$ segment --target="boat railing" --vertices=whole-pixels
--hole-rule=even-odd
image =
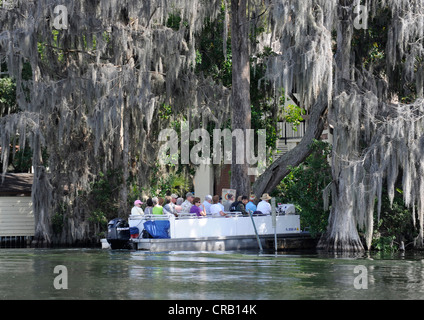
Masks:
[[[129,219],[134,220],[168,220],[171,218],[175,218],[176,220],[185,219],[201,219],[210,218],[215,219],[233,217],[241,217],[243,216],[242,212],[223,212],[227,215],[225,216],[220,216],[222,215],[216,216],[209,215],[205,216],[198,216],[194,213],[178,213],[178,216],[176,217],[169,215],[154,215],[150,214],[146,215],[130,215]]]
[[[175,218],[178,219],[192,219],[197,218],[197,215],[194,213],[179,213],[177,217]]]
[[[226,218],[239,217],[243,217],[243,216],[242,212],[223,212],[227,215],[226,216],[216,215],[198,216],[194,213],[178,213],[178,216],[176,217],[172,215],[168,214],[160,215],[134,215],[136,216],[130,215],[129,219],[133,220],[166,220],[173,219],[177,220],[190,219],[215,219]],[[276,212],[276,216],[284,215],[286,214],[280,212]],[[256,216],[263,216],[266,214],[261,214],[263,215],[253,215]]]
[[[132,220],[167,220],[170,218],[166,215],[152,215],[146,214],[144,215],[130,215],[129,219],[130,218]]]
[[[175,219],[200,219],[211,218],[215,219],[220,218],[237,217],[242,216],[244,215],[240,212],[223,212],[227,215],[226,216],[216,215],[212,215],[208,214],[207,216],[197,216],[197,214],[193,213],[179,213],[177,218]]]

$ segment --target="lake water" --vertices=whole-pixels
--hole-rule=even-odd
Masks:
[[[180,299],[211,300],[244,299],[249,300],[268,299],[424,299],[424,255],[419,253],[384,255],[339,256],[314,253],[291,253],[267,254],[231,252],[177,252],[153,253],[138,251],[116,251],[97,249],[0,249],[0,299],[155,299],[176,300]]]

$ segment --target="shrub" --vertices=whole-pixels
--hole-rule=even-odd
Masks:
[[[308,157],[304,163],[292,169],[289,175],[284,178],[278,187],[276,197],[285,203],[293,203],[300,212],[301,220],[301,224],[303,228],[308,227],[311,234],[314,238],[324,231],[328,222],[329,210],[324,210],[323,191],[332,180],[331,172],[331,168],[328,162],[328,157],[331,153],[331,145],[326,142],[316,140],[311,144],[312,154]]]

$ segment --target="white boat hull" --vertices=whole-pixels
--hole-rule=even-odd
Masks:
[[[241,250],[258,249],[258,243],[251,217],[246,217],[239,215],[235,215],[228,218],[222,217],[204,217],[200,218],[188,215],[180,218],[160,216],[152,216],[148,217],[140,216],[130,216],[129,221],[129,226],[139,228],[139,238],[129,240],[133,243],[133,247],[139,250],[162,251],[208,251]],[[302,238],[300,227],[300,217],[297,215],[280,215],[275,217],[275,229],[273,223],[272,216],[268,215],[253,217],[257,232],[263,247],[266,247],[267,242],[274,241],[275,233],[278,240]],[[169,220],[170,224],[169,234],[170,238],[162,239],[141,238],[144,222],[148,220]],[[102,247],[106,248],[108,244],[102,240]]]
[[[194,239],[190,238],[174,239],[141,239],[131,240],[134,244],[136,249],[141,250],[147,250],[155,252],[162,251],[225,251],[248,250],[258,250],[259,248],[256,237],[254,236],[233,236],[229,237],[220,237],[198,238]],[[293,250],[310,249],[314,247],[314,243],[311,239],[308,233],[301,233],[299,234],[281,234],[277,235],[277,246],[278,250]],[[270,250],[274,249],[274,242],[275,240],[273,235],[268,235],[266,236],[260,236],[261,244],[264,250]]]

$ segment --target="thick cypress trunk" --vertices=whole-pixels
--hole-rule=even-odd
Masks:
[[[41,247],[49,246],[52,241],[51,236],[52,232],[50,218],[50,210],[52,190],[45,167],[43,166],[42,161],[40,142],[40,138],[38,134],[34,134],[34,145],[35,147],[33,153],[34,175],[34,180],[32,188],[32,198],[35,220],[35,228],[33,244],[34,246]]]
[[[353,182],[351,178],[353,168],[348,167],[341,171],[337,181],[333,183],[332,198],[333,198],[332,207],[330,214],[327,232],[322,236],[317,246],[318,249],[338,252],[361,251],[364,249],[358,234],[356,220],[354,212],[352,185]]]
[[[353,32],[352,5],[352,0],[339,0],[338,17],[340,21],[338,25],[337,34],[336,75],[336,92],[337,97],[329,111],[329,121],[334,124],[333,137],[333,149],[332,174],[333,178],[332,195],[332,204],[327,231],[321,238],[317,248],[332,251],[360,251],[364,249],[358,234],[356,217],[354,210],[358,210],[354,205],[355,186],[355,167],[352,163],[355,159],[359,146],[359,135],[360,129],[356,121],[359,117],[360,108],[357,103],[355,93],[348,95],[344,92],[349,90],[346,85],[350,80],[350,65],[351,41]]]
[[[233,138],[232,147],[231,187],[237,190],[237,195],[250,195],[250,181],[248,173],[248,163],[246,157],[246,130],[251,128],[250,84],[250,66],[248,44],[248,28],[246,0],[232,0],[231,4],[232,18],[231,40],[232,44],[232,128],[233,132],[239,128],[243,133],[243,144],[237,143],[237,139]]]

